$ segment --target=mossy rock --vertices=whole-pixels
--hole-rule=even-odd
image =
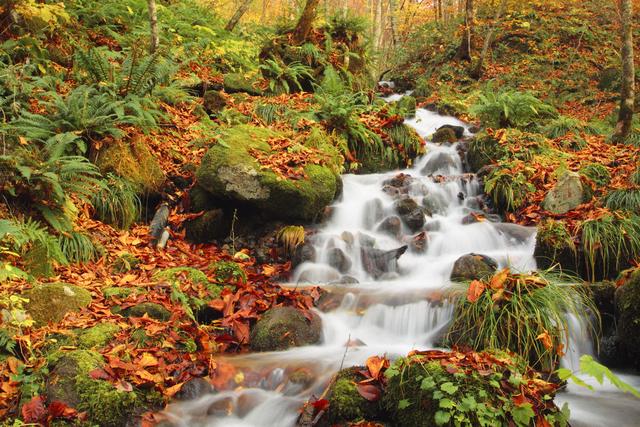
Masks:
[[[260,96],[264,93],[261,89],[257,87],[258,80],[255,78],[248,78],[240,73],[230,73],[224,75],[223,85],[225,92],[230,94],[244,92],[256,96]]]
[[[451,275],[451,281],[461,281],[482,280],[492,276],[497,271],[497,262],[488,256],[472,253],[462,256],[455,261]]]
[[[406,117],[411,118],[415,117],[416,111],[416,100],[413,96],[405,95],[398,101],[396,105],[396,109],[400,115]]]
[[[25,293],[25,297],[30,300],[25,306],[27,312],[33,319],[38,326],[43,326],[50,322],[56,323],[61,321],[67,312],[77,311],[88,306],[92,299],[90,293],[85,289],[72,285],[64,283],[53,283],[51,284],[37,285]]]
[[[166,321],[170,319],[171,315],[170,311],[161,305],[156,303],[148,302],[144,302],[130,307],[125,309],[120,312],[125,317],[143,317],[145,314],[149,317],[157,320]]]
[[[209,90],[204,93],[203,99],[203,106],[208,114],[213,115],[217,114],[221,111],[226,107],[227,102],[225,96],[219,91]]]
[[[550,219],[539,224],[536,236],[536,242],[534,254],[538,267],[543,269],[547,269],[553,266],[559,266],[562,271],[569,273],[578,273],[580,269],[578,263],[579,261],[577,248],[564,222]]]
[[[624,285],[618,288],[615,295],[617,312],[618,340],[622,351],[627,352],[629,360],[632,360],[636,368],[640,368],[640,268],[634,271]]]
[[[301,311],[292,307],[276,307],[265,312],[259,321],[251,328],[250,346],[253,351],[278,351],[287,349],[294,346],[303,346],[318,343],[321,338],[321,320],[317,314],[310,312],[312,317],[311,320],[307,319]]]
[[[118,140],[107,145],[97,152],[95,163],[103,173],[112,172],[130,181],[140,193],[157,193],[161,192],[165,183],[166,179],[165,175],[159,163],[144,142],[140,139],[135,139],[131,141]]]
[[[152,391],[146,392],[135,390],[129,392],[116,389],[109,381],[94,379],[90,376],[90,372],[104,366],[104,360],[100,354],[89,350],[76,350],[63,354],[51,361],[52,370],[46,382],[47,401],[60,401],[76,409],[80,412],[86,412],[89,424],[110,427],[119,427],[124,425],[135,416],[149,409],[157,409],[163,400],[158,393]]]
[[[189,192],[190,208],[193,212],[206,211],[214,210],[217,206],[214,200],[212,200],[211,195],[206,190],[196,184]]]
[[[102,289],[103,296],[107,299],[118,298],[125,298],[132,294],[136,292],[136,290],[132,288],[122,287],[110,287]]]
[[[331,386],[327,395],[329,406],[326,414],[322,418],[319,425],[321,426],[346,425],[360,421],[380,421],[382,418],[382,409],[379,401],[372,402],[362,397],[358,391],[356,384],[366,378],[357,371],[365,368],[355,367],[344,369],[337,373],[335,380]]]
[[[457,139],[456,134],[454,130],[450,128],[439,128],[432,136],[432,142],[437,143],[454,143]]]
[[[105,346],[121,329],[120,326],[114,323],[103,323],[82,331],[78,337],[78,342],[79,346],[86,349],[101,348]]]
[[[194,219],[185,222],[186,239],[195,243],[205,243],[217,239],[221,239],[229,236],[231,228],[231,220],[227,214],[221,209],[213,209]]]
[[[253,149],[267,154],[271,152],[271,148],[267,141],[271,138],[286,138],[290,136],[269,129],[246,125],[229,128],[222,136],[222,142],[212,147],[206,154],[197,173],[198,184],[215,199],[229,201],[233,204],[246,206],[258,210],[263,216],[280,220],[313,220],[333,200],[337,192],[339,176],[334,172],[336,165],[323,166],[314,164],[307,165],[304,170],[306,176],[297,180],[283,179],[270,170],[264,170],[250,153]]]

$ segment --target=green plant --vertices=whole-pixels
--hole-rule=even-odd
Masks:
[[[215,278],[218,283],[241,282],[247,282],[247,277],[246,273],[242,267],[238,263],[231,261],[218,261],[211,266],[214,272]]]
[[[452,324],[446,338],[450,344],[467,345],[476,350],[493,349],[508,349],[528,360],[531,365],[549,372],[555,370],[566,346],[569,342],[569,326],[566,314],[572,314],[579,318],[585,312],[598,313],[589,297],[566,276],[558,276],[549,271],[533,274],[512,274],[506,269],[497,273],[488,281],[474,281],[458,289],[460,293],[455,303],[455,310]]]
[[[61,250],[67,260],[72,263],[86,263],[97,260],[100,256],[102,248],[98,247],[88,235],[75,231],[60,234],[59,241]]]
[[[106,175],[106,185],[92,195],[91,202],[95,209],[98,218],[102,221],[113,225],[121,229],[128,229],[139,217],[141,210],[141,202],[137,194],[135,186],[125,179],[110,173]]]
[[[581,355],[579,362],[579,373],[594,378],[599,384],[603,384],[605,378],[614,386],[624,393],[629,393],[640,399],[640,393],[637,389],[623,381],[605,366],[595,361],[591,355]],[[593,391],[594,387],[587,383],[568,368],[560,368],[557,372],[559,378],[563,381],[570,380],[580,386]]]
[[[618,271],[625,262],[637,258],[640,254],[640,217],[636,215],[622,216],[608,214],[599,218],[583,221],[578,228],[581,236],[582,247],[587,264],[588,273],[594,281],[597,273],[597,267],[601,267],[602,272],[605,276],[612,271]]]
[[[257,104],[255,108],[255,113],[267,126],[275,122],[277,118],[279,112],[281,112],[282,108],[280,105],[274,104]]]
[[[530,182],[523,171],[514,172],[514,170],[497,168],[493,170],[485,180],[484,185],[484,189],[487,194],[491,196],[494,202],[500,208],[507,211],[512,211],[517,209],[523,205],[529,193],[535,192],[535,186]]]
[[[312,69],[306,65],[296,61],[286,64],[272,57],[264,61],[260,66],[261,71],[265,78],[269,80],[269,89],[272,93],[277,94],[289,93],[303,90],[302,83],[306,81],[313,82],[313,78]]]
[[[603,202],[606,207],[612,210],[620,210],[632,212],[640,212],[640,188],[628,188],[626,189],[618,189],[609,191],[603,198]]]
[[[82,156],[65,155],[69,146],[76,142],[77,137],[69,134],[63,134],[49,139],[40,147],[36,146],[20,147],[11,155],[0,155],[0,171],[4,174],[3,181],[0,185],[0,193],[10,197],[31,203],[42,215],[51,226],[58,231],[68,231],[72,228],[71,224],[77,210],[72,200],[71,194],[84,201],[89,201],[90,196],[98,189],[104,186],[98,168]]]
[[[304,244],[305,238],[305,231],[303,226],[285,226],[279,230],[276,234],[276,238],[279,243],[283,246],[285,253],[290,256],[294,254],[295,250],[301,245]]]
[[[543,131],[548,137],[553,139],[567,135],[569,133],[577,134],[581,132],[592,135],[598,133],[597,129],[585,123],[578,119],[562,115],[561,115],[547,124],[543,129]]]
[[[529,92],[520,92],[511,90],[498,92],[490,87],[484,93],[480,94],[477,102],[471,107],[470,112],[481,120],[486,126],[493,127],[506,127],[527,128],[534,124],[537,120],[543,120],[557,116],[556,110],[550,105],[545,103]]]
[[[61,249],[58,238],[48,233],[47,229],[38,222],[30,218],[23,221],[2,219],[0,222],[0,243],[7,248],[6,255],[13,255],[22,256],[35,249],[42,254],[43,262],[55,261],[61,264],[65,264],[69,262]]]
[[[589,163],[589,164],[581,168],[579,172],[581,175],[585,176],[591,180],[595,184],[599,186],[605,186],[610,182],[611,178],[609,170],[604,165],[597,163]]]

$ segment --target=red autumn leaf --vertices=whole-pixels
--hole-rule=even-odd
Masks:
[[[40,396],[35,396],[27,403],[23,405],[21,411],[23,419],[27,423],[38,423],[42,421],[47,416],[47,411],[44,405],[44,398]]]
[[[356,386],[359,394],[364,398],[369,401],[378,401],[381,396],[381,390],[377,386],[370,384],[365,384],[358,383]]]
[[[111,377],[102,369],[98,368],[89,372],[89,376],[93,379],[100,379],[107,380]]]
[[[474,303],[476,302],[485,290],[485,284],[478,280],[473,280],[470,284],[467,293],[467,298],[469,302]]]
[[[329,406],[329,401],[326,399],[320,399],[313,402],[312,401],[312,405],[318,412],[326,410]]]
[[[59,401],[54,401],[48,406],[49,416],[54,419],[57,418],[72,418],[77,415],[77,411],[73,408],[69,407],[66,403]]]
[[[531,402],[527,399],[527,397],[522,393],[519,394],[514,396],[513,396],[512,400],[515,405],[517,406],[521,406]]]

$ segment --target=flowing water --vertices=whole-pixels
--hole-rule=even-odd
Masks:
[[[345,175],[343,196],[333,207],[332,217],[312,239],[316,258],[299,266],[293,274],[293,282],[311,282],[331,290],[335,304],[324,312],[319,311],[323,326],[322,344],[269,353],[256,353],[220,359],[219,363],[231,363],[241,376],[243,388],[211,394],[192,401],[169,405],[165,413],[176,426],[245,426],[295,426],[300,406],[312,395],[320,395],[332,375],[341,368],[361,364],[371,355],[403,356],[413,349],[435,348],[452,315],[452,306],[441,298],[442,290],[450,286],[449,279],[455,260],[464,254],[475,253],[491,256],[501,267],[508,266],[513,270],[530,271],[536,268],[534,257],[535,229],[489,221],[474,222],[471,213],[479,213],[482,206],[481,191],[474,175],[464,173],[458,143],[439,145],[427,143],[427,153],[410,169],[379,174],[361,175]],[[596,392],[571,389],[557,397],[559,402],[569,402],[575,426],[638,426],[636,402],[605,385]],[[380,231],[379,226],[387,217],[395,215],[394,202],[408,198],[429,209],[431,215],[415,219],[411,230],[404,221],[399,229]],[[465,124],[455,119],[419,109],[415,118],[406,122],[425,138],[445,123],[465,127],[465,136],[470,136]],[[395,257],[382,269],[364,268],[372,246],[378,255],[406,245],[420,232],[425,232],[420,246],[413,246],[395,262]],[[581,319],[571,319],[573,327],[566,364],[575,364],[579,354],[591,352],[590,337],[584,336]],[[402,185],[389,181],[401,173],[412,176],[403,180]],[[637,377],[624,377],[632,383],[640,383]]]

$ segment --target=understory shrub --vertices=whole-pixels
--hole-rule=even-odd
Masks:
[[[480,94],[477,102],[471,107],[470,112],[481,120],[487,127],[500,128],[513,127],[523,129],[528,128],[540,121],[546,120],[558,116],[555,108],[550,105],[545,103],[529,92],[522,92],[510,90],[499,92],[489,88],[484,93]]]

